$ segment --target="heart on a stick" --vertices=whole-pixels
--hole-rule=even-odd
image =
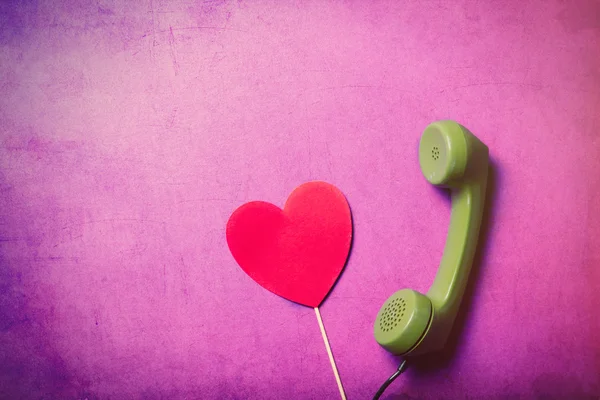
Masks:
[[[227,242],[234,259],[247,274],[260,285],[283,298],[311,307],[318,307],[336,282],[347,260],[352,240],[352,222],[350,209],[346,199],[339,189],[328,183],[318,181],[302,184],[292,192],[282,209],[270,203],[259,201],[249,202],[236,209],[228,220],[226,231]]]

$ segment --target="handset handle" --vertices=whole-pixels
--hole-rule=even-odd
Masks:
[[[448,318],[457,311],[468,280],[476,248],[481,222],[484,198],[485,182],[481,184],[468,184],[463,187],[454,190],[451,194],[451,215],[447,238],[440,264],[433,283],[427,293],[433,304],[435,311],[439,314],[446,314]]]

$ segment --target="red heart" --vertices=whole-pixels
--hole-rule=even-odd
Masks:
[[[297,187],[291,194],[282,210],[276,206],[267,202],[257,201],[244,204],[234,211],[227,224],[226,235],[229,248],[236,261],[247,274],[259,284],[270,291],[289,300],[311,307],[318,307],[335,283],[347,260],[352,238],[352,224],[350,208],[343,194],[333,185],[323,182],[310,182]]]

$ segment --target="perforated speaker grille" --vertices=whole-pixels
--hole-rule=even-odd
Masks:
[[[384,307],[382,315],[380,321],[380,327],[382,331],[386,332],[391,330],[395,328],[401,321],[404,316],[406,308],[406,301],[402,298],[394,298],[389,304]]]

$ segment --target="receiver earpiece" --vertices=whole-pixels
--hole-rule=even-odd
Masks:
[[[383,347],[395,355],[416,355],[439,350],[444,347],[457,314],[466,285],[475,252],[483,211],[488,171],[489,148],[464,127],[453,121],[437,121],[426,127],[421,138],[419,148],[419,161],[423,175],[433,185],[451,189],[452,207],[450,223],[443,255],[434,281],[426,295],[410,289],[403,289],[396,292],[384,303],[377,316],[374,328],[375,339]]]

